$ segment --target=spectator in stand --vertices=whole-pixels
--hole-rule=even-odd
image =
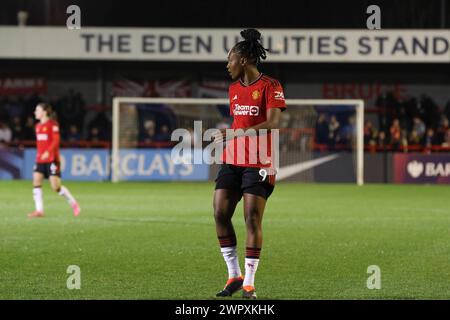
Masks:
[[[449,121],[447,117],[443,116],[439,128],[437,129],[436,136],[437,144],[441,145],[445,143],[447,134],[449,131],[450,130],[449,125]]]
[[[171,136],[169,128],[167,125],[162,125],[160,129],[160,132],[156,135],[155,140],[158,141],[166,142],[171,140]]]
[[[386,133],[384,131],[380,131],[378,134],[377,142],[377,146],[384,149],[386,146]]]
[[[67,142],[73,142],[71,143],[78,142],[81,140],[81,135],[79,131],[77,126],[74,124],[73,124],[69,127],[69,131],[66,140],[67,138]]]
[[[319,116],[317,121],[315,131],[316,129],[316,143],[319,144],[328,144],[329,130],[328,124],[327,122],[326,115],[322,113]]]
[[[410,134],[409,136],[408,143],[410,145],[420,145],[422,140],[420,136],[418,135],[417,131],[413,129]]]
[[[12,139],[12,132],[11,130],[4,122],[0,121],[0,146],[10,143]]]
[[[364,144],[370,144],[370,141],[373,141],[374,133],[375,135],[375,130],[371,121],[369,120],[367,120],[364,126]]]
[[[441,146],[446,147],[450,147],[450,129],[448,129],[445,136],[444,141],[441,145]]]
[[[154,142],[156,137],[156,126],[154,121],[152,120],[146,120],[144,123],[144,131],[141,136],[141,142],[148,143]]]
[[[332,115],[328,126],[329,133],[328,138],[329,136],[329,143],[331,148],[332,148],[336,145],[335,144],[340,142],[339,131],[340,127],[340,123],[337,120],[336,116],[334,115]]]
[[[23,140],[24,132],[23,126],[22,125],[21,118],[16,116],[16,117],[13,118],[12,123],[11,130],[12,128],[12,141],[17,142],[21,140]]]
[[[394,119],[392,124],[390,128],[390,144],[392,144],[393,148],[393,150],[400,150],[400,147],[402,143],[402,132],[399,121],[396,117],[396,119]]]
[[[367,144],[369,152],[373,153],[377,152],[378,144],[378,132],[376,128],[372,128],[372,134],[369,136]],[[366,144],[365,145],[366,147]]]
[[[26,118],[26,120],[23,132],[23,140],[30,141],[36,140],[35,139],[35,122],[33,117],[30,116]]]
[[[100,111],[97,115],[94,120],[90,123],[89,128],[96,127],[99,129],[99,136],[100,136],[102,140],[109,139],[111,139],[111,134],[112,130],[111,126],[112,124],[111,120],[108,115],[108,112],[104,111]],[[136,143],[138,138],[138,136],[137,138],[138,130],[137,123],[133,124],[132,132],[134,129],[135,133],[134,132],[135,137],[134,139]],[[122,122],[121,123],[122,127],[127,121],[126,121]],[[130,121],[134,122],[134,118],[130,118],[133,119]],[[132,124],[127,124],[130,125]]]
[[[412,131],[415,131],[420,140],[421,139],[424,137],[426,131],[426,127],[423,121],[417,116],[416,115],[413,119],[413,122]]]
[[[424,145],[426,148],[430,148],[431,146],[436,145],[436,138],[434,132],[435,131],[431,128],[428,128],[426,132],[426,134],[424,140]]]
[[[354,142],[354,139],[356,135],[355,124],[355,117],[351,116],[348,119],[348,123],[343,127],[341,132],[340,134],[342,142],[346,144],[348,147],[352,147]]]
[[[89,132],[89,135],[88,140],[91,142],[99,142],[101,141],[100,132],[99,128],[95,127],[92,127]]]
[[[379,134],[377,129],[375,127],[373,130],[373,133],[369,141],[369,145],[371,142],[373,145],[377,145],[378,134]]]
[[[408,151],[407,146],[408,148],[408,131],[406,129],[402,129],[401,134],[401,142],[403,147],[403,151],[406,152]]]

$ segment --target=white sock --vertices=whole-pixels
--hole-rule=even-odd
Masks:
[[[245,276],[243,284],[243,286],[253,286],[254,288],[254,281],[259,261],[259,259],[249,258],[245,258]]]
[[[43,203],[42,192],[42,188],[40,187],[34,187],[33,190],[33,197],[35,204],[36,211],[41,212],[43,212]]]
[[[61,188],[58,194],[62,196],[67,200],[70,205],[74,204],[76,201],[75,199],[69,191],[65,186],[61,186]]]
[[[229,277],[229,279],[234,278],[241,276],[241,272],[238,260],[237,249],[236,245],[232,247],[222,247],[221,250],[222,254],[227,265]]]

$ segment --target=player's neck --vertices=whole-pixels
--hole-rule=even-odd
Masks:
[[[45,117],[40,119],[40,123],[43,124],[50,120],[49,118]]]
[[[243,77],[242,75],[241,81],[246,85],[248,85],[252,83],[256,80],[261,76],[261,74],[256,68],[252,68],[250,69],[245,71]]]

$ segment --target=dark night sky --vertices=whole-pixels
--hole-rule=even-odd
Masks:
[[[385,0],[369,1],[363,0],[343,1],[329,0],[283,1],[279,0],[229,1],[181,1],[155,0],[143,1],[129,0],[125,1],[85,0],[2,0],[2,9],[0,13],[0,24],[16,24],[16,12],[20,9],[24,9],[30,12],[29,25],[65,25],[66,16],[65,9],[71,4],[76,4],[80,6],[82,11],[82,26],[113,26],[122,27],[126,26],[147,27],[226,27],[231,28],[254,27],[279,28],[365,28],[365,22],[367,17],[366,8],[373,3],[381,6],[382,16],[382,28],[442,28],[441,0]],[[450,2],[446,9],[446,27],[450,28]]]

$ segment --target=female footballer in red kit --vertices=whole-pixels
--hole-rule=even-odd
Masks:
[[[44,209],[42,193],[42,183],[44,178],[49,178],[52,190],[56,192],[61,196],[64,197],[72,208],[74,216],[78,216],[80,212],[80,208],[76,200],[65,186],[61,185],[60,160],[59,145],[60,141],[59,126],[55,119],[55,114],[49,104],[45,103],[39,103],[35,109],[35,118],[40,122],[35,126],[36,134],[36,144],[37,148],[36,161],[33,172],[33,196],[35,204],[35,211],[28,215],[29,218],[44,217]]]
[[[230,296],[242,289],[244,298],[256,299],[255,287],[254,283],[262,246],[262,220],[266,202],[274,189],[275,179],[275,174],[272,170],[266,175],[261,175],[261,170],[271,166],[271,161],[263,163],[259,160],[255,163],[250,163],[248,159],[260,150],[252,150],[246,145],[244,149],[246,154],[231,153],[231,157],[226,154],[217,177],[213,201],[216,230],[222,254],[228,268],[228,280],[223,290],[217,293],[218,297]],[[227,69],[233,81],[229,88],[230,113],[233,117],[232,129],[255,130],[265,129],[267,133],[272,129],[278,129],[281,113],[286,107],[282,86],[277,80],[261,73],[258,69],[258,63],[266,58],[266,50],[261,43],[261,35],[256,29],[247,29],[240,32],[244,40],[237,43],[229,52]],[[245,276],[242,276],[238,260],[236,235],[232,223],[232,218],[236,205],[243,197],[244,213],[246,228]],[[215,137],[215,141],[219,143],[226,140],[226,130],[222,129]],[[237,138],[232,138],[237,145],[244,140]],[[236,161],[239,157],[245,161]],[[258,144],[257,149],[262,147]]]

